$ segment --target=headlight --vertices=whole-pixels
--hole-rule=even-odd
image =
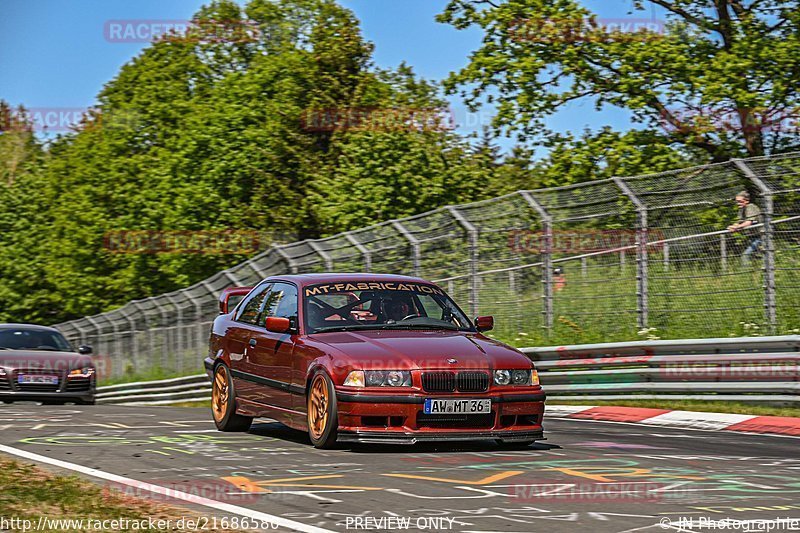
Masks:
[[[496,370],[494,373],[494,381],[496,385],[507,386],[505,385],[524,386],[538,385],[538,375],[534,369],[517,370]]]
[[[507,370],[496,370],[494,373],[494,380],[497,385],[508,385],[511,380],[511,372]]]
[[[70,371],[69,376],[80,377],[89,377],[95,373],[95,367],[82,367],[84,368],[76,369]]]
[[[4,368],[0,367],[0,376],[5,376],[6,374],[6,372]]]
[[[351,371],[348,375],[344,382],[343,386],[358,387],[365,387],[365,381],[364,372],[359,370],[360,371]]]
[[[407,371],[366,371],[366,385],[372,387],[388,386],[391,387],[407,387],[411,386],[411,373]]]
[[[512,373],[512,383],[515,385],[529,385],[531,380],[531,375],[530,370],[513,370]]]

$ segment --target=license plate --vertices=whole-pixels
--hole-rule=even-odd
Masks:
[[[491,399],[438,399],[426,398],[424,405],[424,414],[485,414],[491,412]]]
[[[18,383],[25,384],[53,384],[57,385],[59,380],[58,376],[52,375],[18,375]]]

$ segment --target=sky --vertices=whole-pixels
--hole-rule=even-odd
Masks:
[[[147,42],[117,42],[109,37],[108,22],[124,20],[182,21],[190,18],[206,0],[195,0],[4,0],[0,6],[0,98],[12,104],[49,112],[48,119],[52,131],[57,131],[84,109],[96,103],[96,96],[106,82],[115,77],[121,66],[138,54]],[[417,74],[432,80],[441,80],[468,63],[469,54],[479,47],[482,35],[479,29],[457,30],[433,19],[447,5],[447,0],[338,0],[341,4],[352,10],[361,21],[364,36],[375,44],[374,63],[381,68],[395,68],[403,61],[412,66]],[[606,124],[626,130],[631,126],[629,114],[622,109],[607,109],[598,113],[590,102],[579,102],[549,119],[546,125],[557,131],[580,131],[587,127],[598,129]],[[458,130],[462,135],[477,131],[491,119],[492,109],[487,109],[477,114],[468,114],[457,95],[450,98]],[[632,0],[584,0],[585,4],[603,17],[623,18],[632,5]],[[506,139],[499,144],[506,150],[514,143]]]

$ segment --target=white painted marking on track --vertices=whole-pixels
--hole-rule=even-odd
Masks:
[[[696,412],[675,410],[640,421],[649,425],[680,426],[681,427],[690,427],[698,429],[719,430],[724,429],[738,423],[755,418],[755,415],[748,415],[725,413],[700,413]]]
[[[27,459],[78,472],[83,474],[158,494],[232,514],[243,516],[303,533],[335,533],[330,530],[302,523],[246,508],[217,501],[168,488],[109,473],[99,470],[56,459],[3,445],[0,445],[0,452],[6,453]]]
[[[671,429],[683,431],[706,432],[711,432],[716,433],[718,437],[740,437],[744,436],[755,437],[764,437],[781,438],[800,439],[800,436],[779,434],[775,433],[762,433],[738,431],[717,430],[703,429],[688,427],[672,427]],[[558,417],[554,417],[554,419],[573,422],[584,423],[596,423],[630,425],[637,426],[648,425],[641,422],[627,422],[589,419],[571,418],[566,417],[562,418]],[[664,434],[660,437],[685,437],[682,435],[674,435]],[[651,426],[654,427],[660,427],[664,429],[670,429],[670,426]],[[742,443],[737,438],[737,442]],[[713,438],[710,436],[704,438]]]

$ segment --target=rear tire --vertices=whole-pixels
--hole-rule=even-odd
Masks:
[[[224,364],[220,364],[215,368],[212,389],[212,415],[216,426],[219,431],[228,432],[245,432],[250,429],[253,418],[240,415],[235,412],[235,392],[231,375],[229,369]]]
[[[7,404],[13,404],[13,400],[2,400],[2,403]]]
[[[313,377],[307,395],[307,421],[309,437],[314,447],[322,449],[329,449],[335,446],[338,429],[338,410],[334,386],[329,376],[324,371],[317,371]]]

